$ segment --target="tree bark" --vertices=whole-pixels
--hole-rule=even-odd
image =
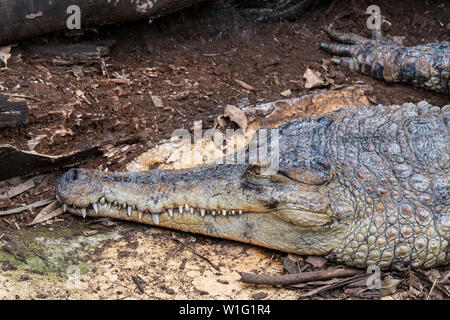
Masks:
[[[31,37],[52,32],[67,30],[67,20],[73,13],[67,13],[67,8],[72,5],[79,6],[81,14],[81,30],[85,27],[117,23],[166,14],[177,10],[203,1],[204,0],[136,0],[132,1],[128,0],[59,0],[55,1],[33,0],[0,0],[0,44],[11,43]]]

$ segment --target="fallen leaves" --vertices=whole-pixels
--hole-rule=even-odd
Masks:
[[[237,124],[241,129],[245,131],[247,127],[248,123],[247,117],[245,113],[240,109],[232,105],[226,105],[224,113],[224,117],[228,117],[231,121]]]
[[[34,179],[29,179],[23,183],[18,185],[11,188],[5,193],[0,195],[0,199],[9,199],[14,197],[26,191],[35,187]]]

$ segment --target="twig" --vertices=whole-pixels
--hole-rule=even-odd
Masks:
[[[43,101],[39,99],[34,97],[25,95],[17,94],[2,92],[2,94],[10,97],[20,98],[29,99],[39,102],[41,102]]]
[[[105,83],[114,83],[125,84],[129,84],[133,82],[131,80],[121,79],[101,79],[98,81]]]
[[[338,277],[345,277],[358,275],[362,272],[361,270],[351,269],[334,269],[336,270],[331,270],[315,271],[298,274],[274,275],[264,275],[248,273],[244,272],[240,273],[242,282],[247,283],[265,285],[286,285],[295,284],[303,282],[323,280],[327,280]]]
[[[192,251],[195,255],[203,259],[207,262],[215,269],[218,271],[220,271],[220,268],[207,258],[204,256],[196,252],[193,248],[189,246],[179,239],[172,233],[172,238],[176,241]]]
[[[0,211],[0,216],[3,216],[18,213],[34,208],[40,207],[48,204],[56,200],[55,196],[51,198],[35,202],[31,204],[16,208],[5,211]]]
[[[132,279],[134,283],[135,283],[139,290],[142,294],[146,292],[145,291],[142,285],[142,278],[141,280],[139,276],[132,276]]]
[[[277,21],[281,19],[292,19],[296,18],[301,14],[305,12],[309,9],[313,2],[312,0],[304,0],[286,9],[278,11],[276,11],[263,17],[263,20],[268,22],[273,21]]]
[[[312,290],[300,295],[300,297],[309,297],[325,291],[337,288],[346,285],[355,281],[356,279],[359,280],[359,279],[367,276],[368,275],[364,273],[362,274],[358,274],[352,277],[346,279],[342,279],[342,280],[336,283],[334,283],[322,286]]]
[[[222,55],[228,55],[233,53],[237,51],[237,48],[235,48],[231,50],[226,52],[220,53],[206,53],[202,54],[203,56],[212,57]]]
[[[269,265],[270,265],[275,255],[275,254],[274,252],[271,256],[270,260],[268,261],[264,268],[265,271]]]
[[[426,300],[429,300],[431,294],[437,282],[437,279],[435,279],[429,292],[426,298]]]
[[[435,286],[436,288],[437,289],[443,293],[448,296],[450,296],[450,293],[448,289],[446,289],[446,287],[432,281],[427,274],[420,270],[415,270],[415,273],[422,279],[429,282],[430,284]]]

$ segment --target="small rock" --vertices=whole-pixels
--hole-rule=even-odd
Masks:
[[[166,293],[171,295],[175,294],[175,291],[171,288],[166,288]]]
[[[253,293],[252,297],[254,300],[258,300],[266,298],[268,295],[267,293],[263,292],[258,292],[254,294]]]
[[[219,279],[216,281],[222,284],[228,284],[230,283],[226,280]]]

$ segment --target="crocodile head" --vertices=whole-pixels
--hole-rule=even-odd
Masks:
[[[342,220],[353,212],[351,201],[345,201],[343,192],[338,200],[330,198],[331,191],[338,186],[332,180],[333,174],[331,166],[316,148],[314,137],[318,138],[332,121],[328,118],[319,118],[308,122],[295,122],[279,128],[279,162],[276,170],[268,170],[267,166],[258,163],[244,164],[220,164],[181,170],[154,170],[142,173],[113,173],[80,169],[73,169],[65,173],[58,181],[56,187],[58,198],[70,212],[80,215],[111,217],[144,223],[256,244],[289,252],[317,254],[327,254],[341,242],[346,226]]]
[[[56,185],[57,198],[70,213],[86,216],[117,218],[255,244],[297,254],[327,254],[349,265],[363,267],[375,264],[385,269],[394,266],[428,267],[448,263],[450,257],[448,253],[450,232],[449,207],[449,106],[441,109],[426,105],[419,107],[411,103],[403,106],[352,108],[342,109],[327,116],[320,116],[284,124],[278,128],[278,147],[278,165],[270,171],[261,163],[209,165],[182,170],[156,170],[140,173],[112,173],[81,169],[73,169],[61,176]],[[246,159],[250,159],[247,148]]]

